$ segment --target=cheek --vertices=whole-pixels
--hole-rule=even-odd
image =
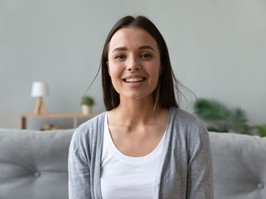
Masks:
[[[119,68],[111,65],[108,67],[108,71],[110,78],[111,76],[112,81],[117,78],[119,77],[120,73],[120,72]]]
[[[108,61],[107,66],[107,70],[109,75],[111,76],[113,72],[113,68],[112,64]]]
[[[153,76],[157,78],[159,78],[161,74],[162,71],[160,66],[159,66],[155,68],[153,72]]]
[[[113,67],[109,65],[108,68],[108,72],[110,76],[113,76],[114,72],[114,68]]]

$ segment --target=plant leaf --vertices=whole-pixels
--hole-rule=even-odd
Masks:
[[[231,125],[232,130],[239,133],[245,134],[249,133],[250,128],[249,127],[247,123],[248,121],[247,116],[245,112],[245,111],[240,108],[237,108],[232,111],[230,116],[229,121]]]
[[[257,127],[258,134],[262,137],[266,137],[266,124],[262,125],[261,125]]]
[[[200,99],[195,102],[194,107],[195,112],[199,117],[201,119],[205,121],[212,121],[221,120],[225,120],[229,117],[230,113],[230,111],[228,107],[222,103],[218,101],[214,100],[202,99]]]

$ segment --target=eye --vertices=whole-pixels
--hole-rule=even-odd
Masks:
[[[126,59],[126,55],[122,54],[119,54],[115,56],[114,59],[117,60],[122,60]]]
[[[143,53],[139,56],[143,59],[151,59],[152,57],[152,55],[148,53]]]

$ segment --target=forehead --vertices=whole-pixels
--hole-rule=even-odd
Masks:
[[[111,50],[118,47],[137,47],[145,45],[148,45],[154,48],[156,48],[158,49],[156,40],[154,39],[152,35],[151,35],[145,30],[141,28],[135,27],[125,27],[127,28],[122,28],[117,31],[112,37],[110,41],[109,48],[110,46],[109,50]]]

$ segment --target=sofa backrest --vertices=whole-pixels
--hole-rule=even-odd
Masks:
[[[68,150],[69,144],[72,136],[73,130],[61,130],[49,131],[17,130],[0,129],[0,198],[7,199],[17,199],[21,198],[30,199],[68,199],[68,193],[67,186],[68,178],[67,166]]]
[[[67,167],[68,147],[74,130],[60,130],[46,131],[20,130],[0,129],[0,198],[7,199],[25,198],[30,199],[68,199],[68,193],[67,186],[68,178]],[[213,161],[214,195],[214,199],[266,199],[266,138],[262,138],[255,136],[244,135],[229,133],[214,133],[210,132],[210,137]]]
[[[266,199],[266,138],[261,138],[257,136],[244,135],[231,133],[214,133],[210,132],[210,137],[213,161],[214,195],[214,199]]]

